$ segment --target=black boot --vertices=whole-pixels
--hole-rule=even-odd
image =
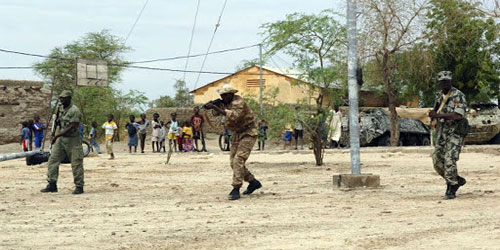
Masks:
[[[460,187],[466,184],[467,183],[466,179],[460,176],[457,176],[458,182],[458,186]]]
[[[233,188],[233,189],[230,193],[228,199],[231,200],[236,200],[240,198],[240,195],[239,188]]]
[[[50,183],[46,186],[46,188],[40,190],[40,192],[46,193],[49,192],[58,192],[57,188],[57,184],[56,183],[52,183],[48,182]]]
[[[448,185],[450,186],[449,191],[445,196],[444,198],[448,200],[448,199],[452,199],[456,198],[456,191],[458,190],[459,186],[458,184],[454,185]]]
[[[83,187],[76,187],[74,191],[73,190],[72,194],[76,194],[75,195],[84,193]]]
[[[243,193],[244,195],[248,195],[252,193],[256,190],[262,187],[261,183],[256,179],[254,179],[254,180],[250,182],[247,188]]]

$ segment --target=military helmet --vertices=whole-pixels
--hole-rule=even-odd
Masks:
[[[72,97],[72,92],[69,90],[64,90],[60,93],[59,97]]]
[[[448,80],[452,80],[452,72],[450,71],[442,71],[438,73],[437,78],[438,81]]]

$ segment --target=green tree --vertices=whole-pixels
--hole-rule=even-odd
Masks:
[[[53,100],[57,99],[58,94],[63,90],[72,90],[74,93],[73,101],[80,109],[83,115],[83,119],[82,123],[88,125],[93,121],[103,123],[106,119],[107,114],[117,112],[120,114],[114,114],[116,119],[121,119],[121,115],[144,103],[145,97],[142,92],[134,91],[124,94],[120,91],[116,90],[114,85],[121,81],[121,73],[127,64],[122,57],[123,53],[131,50],[129,47],[125,46],[120,38],[111,34],[107,29],[99,32],[94,32],[88,33],[78,40],[61,47],[54,48],[47,59],[35,64],[35,72],[41,76],[47,83],[48,87],[53,88],[54,92]],[[108,64],[108,71],[109,87],[99,87],[83,86],[75,87],[75,66],[76,58],[92,60],[105,60]]]
[[[176,91],[176,93],[174,97],[168,96],[161,96],[157,99],[153,100],[149,103],[149,106],[154,108],[173,107],[184,107],[189,104],[193,104],[193,95],[189,93],[189,90],[186,85],[185,81],[181,80],[176,80],[174,87]]]
[[[185,81],[181,80],[176,80],[174,87],[176,89],[176,93],[174,99],[178,107],[183,107],[189,104],[193,103],[193,95],[190,94]]]
[[[361,22],[362,39],[361,46],[363,51],[362,56],[372,59],[376,62],[375,74],[379,76],[375,78],[380,80],[388,99],[390,115],[390,126],[391,146],[398,146],[400,134],[399,131],[400,123],[396,108],[400,93],[404,88],[404,82],[397,78],[397,74],[399,71],[398,58],[400,58],[399,54],[414,45],[423,38],[419,32],[419,19],[427,7],[427,1],[413,0],[397,0],[393,1],[381,0],[362,0],[361,3],[363,11]]]
[[[149,103],[149,107],[153,108],[168,107],[177,107],[177,104],[175,100],[171,97],[167,95],[163,96],[161,96],[157,99],[153,100]]]
[[[427,15],[429,19],[427,27],[427,34],[429,41],[429,49],[433,56],[437,71],[444,70],[449,70],[453,72],[454,83],[466,96],[469,103],[489,102],[495,96],[499,99],[499,86],[500,80],[498,76],[500,72],[499,58],[500,52],[499,34],[500,30],[500,25],[491,18],[486,17],[483,11],[478,10],[479,2],[474,2],[459,0],[432,0],[431,8]]]
[[[267,53],[270,55],[280,51],[291,56],[294,60],[293,66],[305,73],[299,76],[299,80],[298,84],[307,84],[311,92],[315,93],[316,107],[316,112],[312,119],[314,121],[313,126],[304,128],[311,134],[313,144],[313,148],[317,165],[322,165],[323,161],[324,151],[321,138],[321,132],[322,122],[325,118],[324,106],[324,100],[326,96],[331,96],[332,86],[345,84],[345,59],[346,29],[336,19],[337,16],[330,10],[326,10],[316,15],[312,14],[308,15],[297,13],[291,14],[286,16],[285,20],[272,23],[267,23],[261,26],[265,38],[264,43],[268,48]]]

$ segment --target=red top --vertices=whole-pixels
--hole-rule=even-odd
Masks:
[[[202,126],[204,122],[204,118],[203,115],[199,114],[196,114],[191,117],[191,123],[194,129],[194,133],[195,132],[201,131]]]

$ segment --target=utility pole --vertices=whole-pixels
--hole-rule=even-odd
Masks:
[[[263,80],[262,69],[263,65],[262,52],[262,44],[259,44],[259,73],[260,77],[259,81],[260,91],[259,100],[260,114],[262,120],[263,112]]]
[[[356,79],[357,57],[357,39],[356,35],[357,31],[356,22],[356,0],[347,0],[347,27],[348,49],[348,84],[349,106],[349,122],[350,144],[351,168],[351,174],[361,174],[360,163],[360,149],[359,130],[358,111],[359,113],[358,104],[358,88]]]

